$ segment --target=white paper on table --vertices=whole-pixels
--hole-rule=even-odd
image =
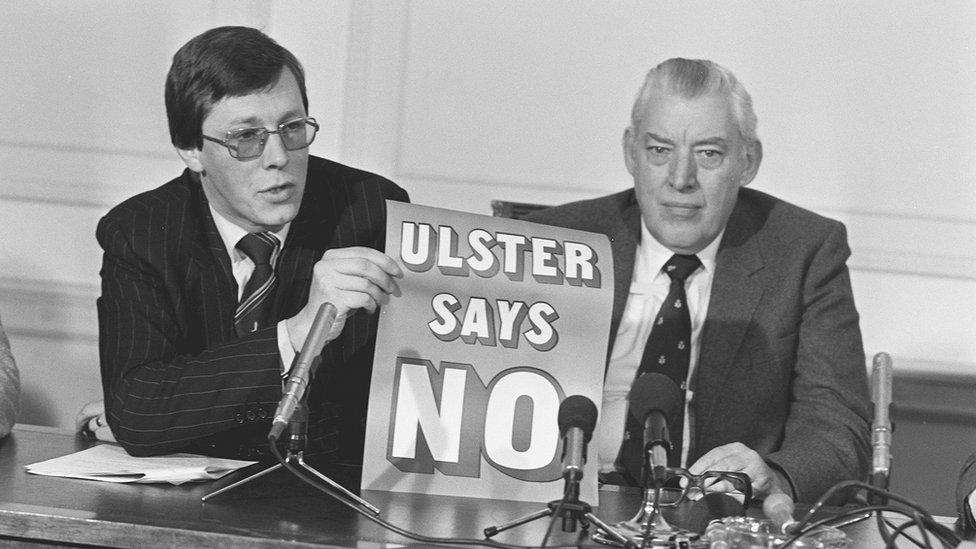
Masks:
[[[215,480],[229,473],[258,462],[226,459],[183,453],[152,457],[132,457],[117,444],[101,444],[85,450],[25,466],[27,471],[33,474],[122,483],[168,483],[176,485],[187,482]]]

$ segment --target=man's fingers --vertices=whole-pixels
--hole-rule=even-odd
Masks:
[[[323,261],[344,260],[363,260],[374,265],[389,275],[399,278],[403,276],[403,273],[397,262],[382,252],[369,247],[349,247],[328,250],[324,253],[322,259]],[[352,263],[354,270],[357,263]]]
[[[725,445],[714,448],[699,458],[688,470],[693,474],[700,474],[706,471],[714,471],[718,470],[729,471],[733,471],[738,470],[730,468],[736,452],[728,445]]]
[[[81,430],[92,417],[104,414],[104,401],[100,400],[94,400],[85,404],[75,417],[75,422],[76,430]]]
[[[324,259],[316,265],[314,270],[316,278],[328,288],[353,291],[364,291],[367,285],[374,285],[387,294],[398,292],[398,286],[393,275],[379,265],[368,259],[357,257],[356,258],[330,259]]]

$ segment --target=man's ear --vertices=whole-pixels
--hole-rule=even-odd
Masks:
[[[194,149],[185,149],[177,148],[177,152],[181,158],[190,170],[199,173],[203,173],[204,169],[200,161],[200,149],[192,148]]]
[[[622,142],[625,164],[629,173],[633,176],[636,170],[635,143],[635,133],[633,127],[629,126],[625,131],[623,137]]]
[[[740,179],[740,187],[748,185],[757,175],[762,159],[762,143],[757,140],[746,145],[745,150],[747,165]]]

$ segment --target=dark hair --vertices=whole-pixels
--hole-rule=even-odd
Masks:
[[[179,149],[202,148],[202,124],[212,105],[225,97],[238,97],[275,86],[285,68],[291,71],[298,84],[306,112],[308,104],[303,68],[294,55],[259,30],[247,27],[226,26],[211,29],[193,38],[181,47],[174,56],[165,84],[165,99],[171,142]]]

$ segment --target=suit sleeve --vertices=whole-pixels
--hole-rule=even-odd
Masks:
[[[813,501],[835,484],[843,480],[864,480],[870,462],[870,412],[865,361],[859,326],[859,317],[855,307],[846,261],[850,254],[843,225],[833,222],[821,246],[811,255],[802,286],[801,314],[797,328],[796,358],[792,376],[789,413],[786,422],[783,443],[779,449],[765,458],[787,474],[800,501]]]
[[[137,456],[155,455],[180,450],[194,440],[239,426],[243,422],[240,411],[245,403],[273,411],[280,396],[280,368],[275,326],[187,355],[187,342],[191,337],[179,320],[181,292],[173,286],[184,282],[168,280],[162,268],[150,260],[154,253],[143,244],[147,241],[113,217],[105,217],[99,224],[96,235],[103,249],[102,294],[98,301],[100,352],[103,386],[108,422],[120,444],[131,454]]]
[[[10,349],[9,342],[1,324],[0,325],[0,437],[5,436],[10,432],[17,419],[19,408],[20,382],[18,370]]]
[[[976,529],[976,519],[974,521],[973,510],[969,505],[969,497],[976,488],[976,453],[969,456],[961,470],[956,490],[956,504],[958,515],[959,523],[967,535],[971,535]]]

